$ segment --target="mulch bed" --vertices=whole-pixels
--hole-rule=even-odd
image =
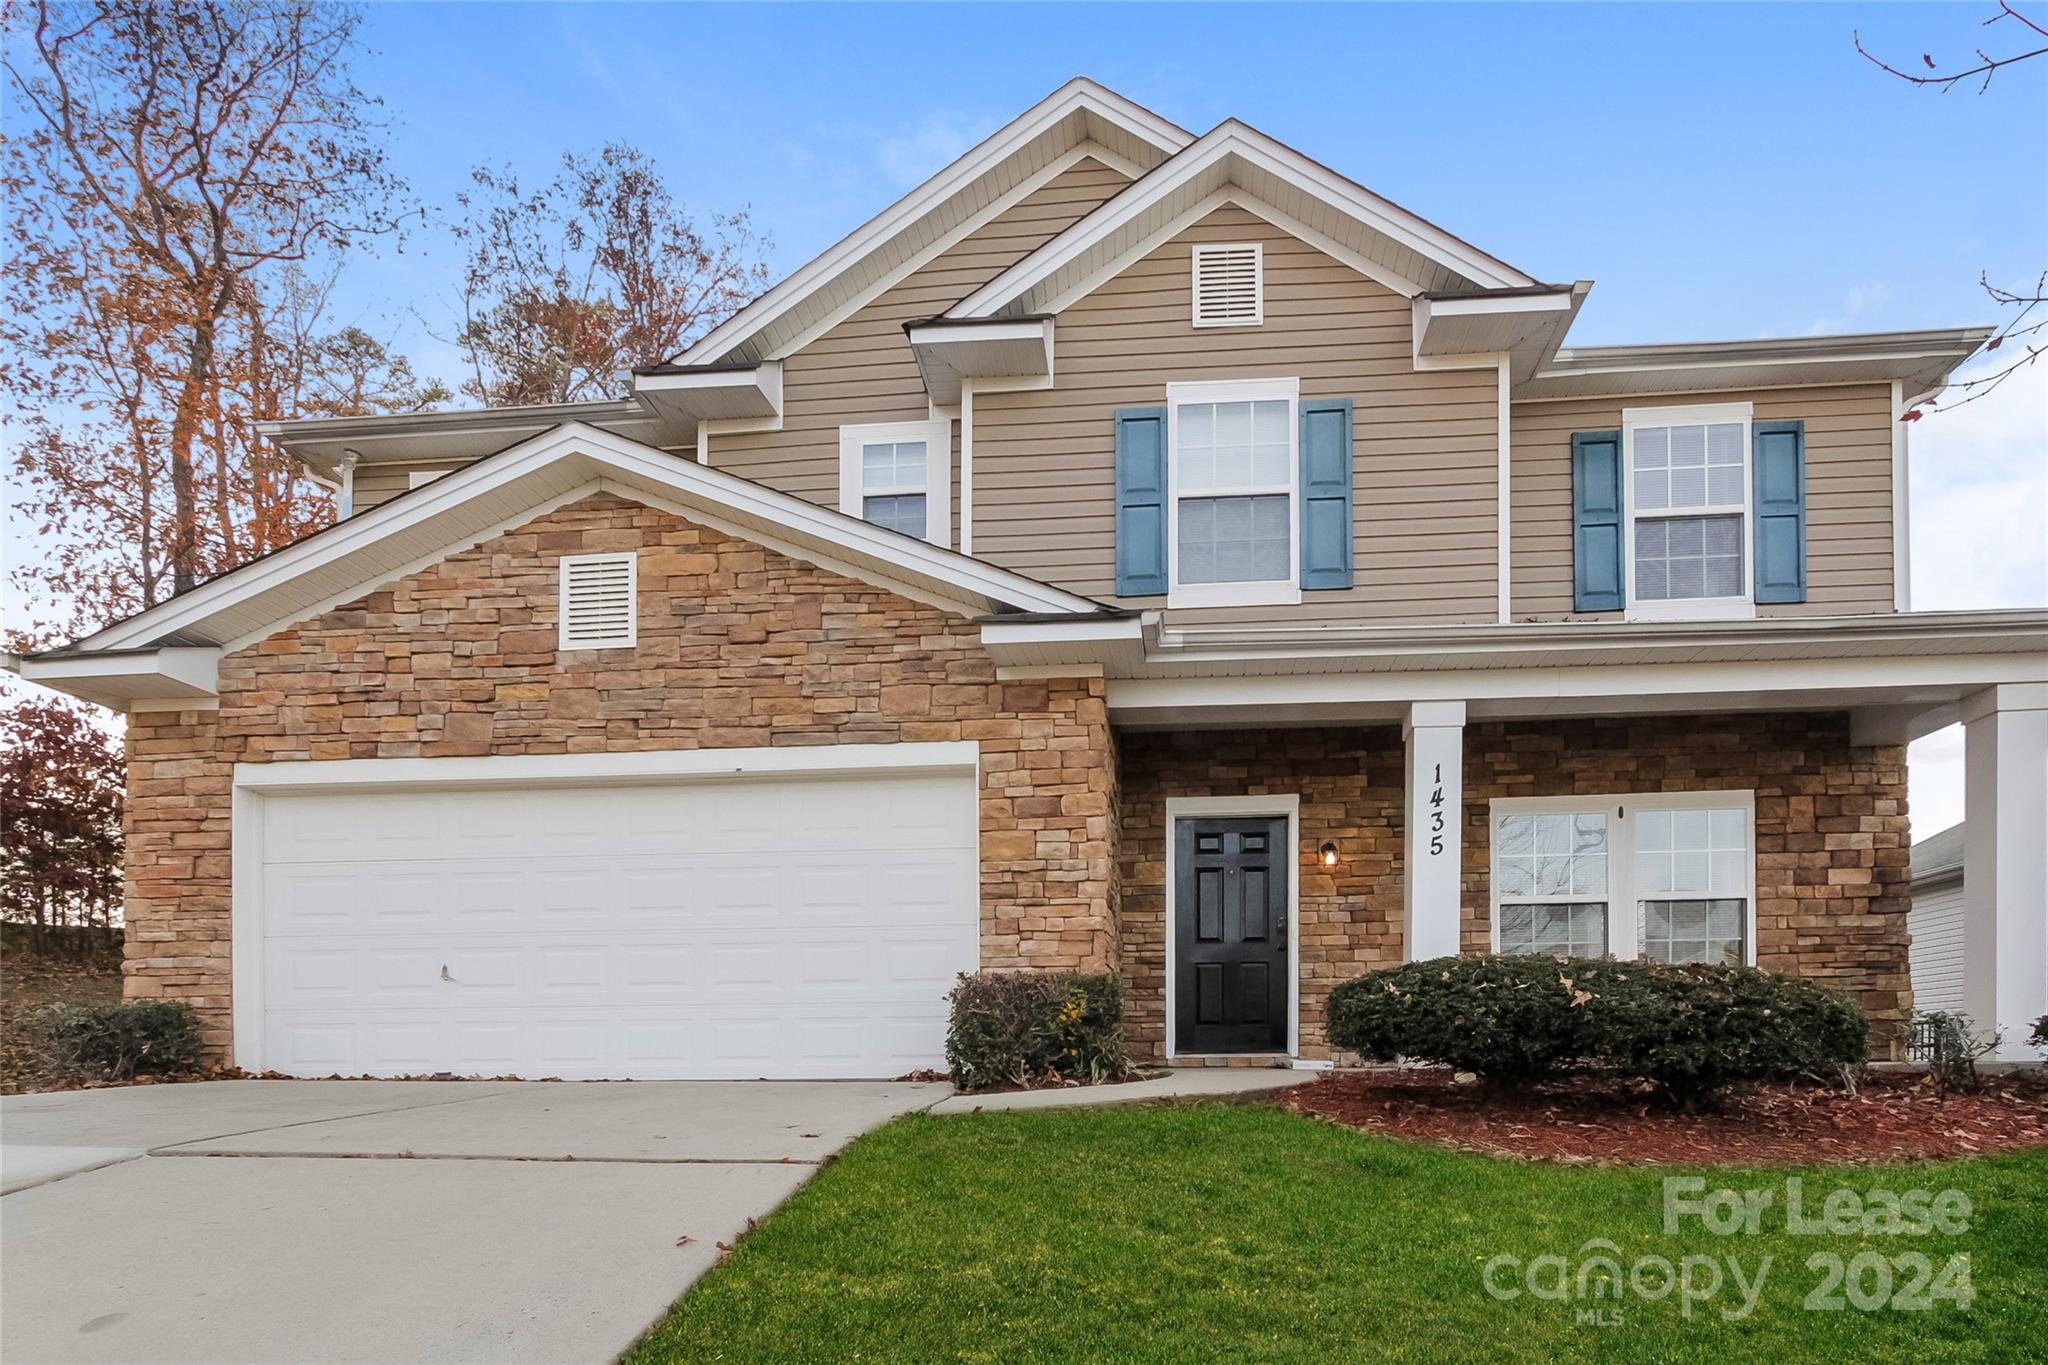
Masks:
[[[1459,1084],[1442,1070],[1393,1071],[1340,1072],[1283,1092],[1276,1102],[1294,1111],[1386,1135],[1496,1156],[1570,1163],[1723,1165],[1847,1163],[1959,1158],[2048,1146],[2048,1077],[2036,1072],[1990,1076],[1975,1094],[1943,1095],[1918,1074],[1873,1073],[1857,1091],[1787,1086],[1753,1087],[1726,1095],[1716,1111],[1689,1115],[1656,1104],[1638,1091],[1581,1080],[1542,1087],[1524,1094],[1489,1095],[1477,1084]]]

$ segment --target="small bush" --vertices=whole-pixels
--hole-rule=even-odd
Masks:
[[[1328,1003],[1328,1036],[1333,1044],[1377,1061],[1419,1060],[1476,1073],[1492,1086],[1528,1085],[1564,1070],[1584,1055],[1587,1039],[1585,1015],[1574,1006],[1573,965],[1548,956],[1485,956],[1426,960],[1377,971],[1334,988]]]
[[[1441,958],[1374,972],[1336,988],[1328,1004],[1331,1043],[1378,1061],[1417,1060],[1475,1072],[1492,1085],[1521,1086],[1572,1070],[1600,1070],[1646,1080],[1670,1099],[1690,1105],[1732,1082],[1839,1077],[1867,1056],[1867,1027],[1860,1009],[1846,997],[1811,983],[1750,968],[1524,956]]]
[[[2029,1043],[2034,1046],[2048,1048],[2048,1015],[2044,1015],[2036,1020],[2031,1034],[2029,1038]]]
[[[43,1007],[34,1019],[42,1049],[53,1069],[77,1079],[126,1081],[143,1074],[166,1075],[197,1070],[202,1045],[197,1018],[188,1005],[166,1001],[135,1001],[103,1004],[59,1004]]]
[[[1930,1077],[1941,1091],[1952,1093],[1975,1092],[1982,1085],[1976,1062],[1995,1052],[2001,1040],[1998,1030],[1980,1031],[1966,1013],[1916,1010],[1908,1018],[1909,1038],[1919,1047],[1914,1055],[1925,1063]]]
[[[1587,1008],[1593,1031],[1592,1056],[1597,1062],[1654,1084],[1667,1098],[1692,1106],[1729,1083],[1835,1078],[1867,1057],[1867,1024],[1860,1008],[1850,998],[1807,981],[1742,966],[1590,962],[1580,985],[1594,996]]]
[[[1022,971],[963,974],[948,998],[952,1008],[946,1052],[954,1084],[967,1091],[1051,1082],[1096,1083],[1121,1078],[1129,1069],[1123,1052],[1121,984],[1114,974],[1090,975]]]

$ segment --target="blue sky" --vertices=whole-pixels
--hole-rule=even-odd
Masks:
[[[775,269],[792,269],[1071,75],[1084,72],[1199,133],[1234,114],[1543,279],[1598,281],[1572,339],[1586,343],[1697,339],[1946,325],[1990,318],[1976,277],[2028,278],[2048,255],[2048,196],[2041,131],[2048,123],[2048,61],[2002,73],[1991,94],[1919,92],[1871,67],[1850,46],[1854,26],[1881,53],[1956,53],[2000,34],[1979,29],[1987,5],[1143,6],[777,6],[406,4],[372,10],[361,83],[387,100],[396,165],[428,199],[442,201],[479,159],[544,174],[560,151],[626,138],[654,155],[681,196],[709,210],[749,206],[776,237]],[[402,314],[448,292],[449,248],[424,236],[389,270],[358,272],[349,302],[410,332]],[[430,338],[406,337],[421,360],[439,360]]]
[[[657,160],[680,199],[709,212],[747,207],[775,238],[774,271],[790,271],[1073,74],[1088,74],[1198,133],[1235,115],[1540,278],[1598,281],[1570,339],[1577,344],[1694,340],[1997,322],[1977,278],[2022,285],[2048,265],[2048,58],[2000,74],[1990,93],[1916,91],[1857,56],[1850,35],[1908,67],[1922,50],[1963,61],[1977,44],[2017,51],[2024,36],[2011,21],[1984,30],[1992,2],[1936,5],[928,6],[383,3],[370,11],[358,84],[385,101],[393,163],[428,203],[444,206],[480,160],[542,179],[565,152],[629,140]],[[1925,608],[2048,604],[2048,362],[1981,402],[1918,424],[1913,441],[1914,606]],[[350,263],[333,316],[396,339],[422,372],[459,380],[456,354],[432,334],[447,331],[460,255],[432,228],[396,251],[386,242]],[[1954,732],[1916,745],[1912,768],[1917,834],[1961,818],[1960,743]],[[15,522],[10,553],[34,552]]]

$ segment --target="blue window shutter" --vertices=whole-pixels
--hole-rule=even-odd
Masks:
[[[1167,413],[1164,407],[1118,409],[1115,414],[1115,467],[1117,500],[1115,528],[1116,590],[1118,596],[1157,595],[1167,593],[1166,440]]]
[[[1806,598],[1805,493],[1802,421],[1754,422],[1753,427],[1755,601],[1760,604],[1803,602]]]
[[[1300,405],[1301,572],[1300,587],[1305,590],[1345,589],[1353,586],[1353,412],[1351,399],[1304,399]]]
[[[1572,440],[1574,610],[1582,612],[1615,611],[1624,608],[1621,432],[1574,433]]]

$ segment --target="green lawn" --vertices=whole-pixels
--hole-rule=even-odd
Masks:
[[[1211,1360],[1215,1359],[1620,1360],[2018,1361],[2048,1359],[2048,1153],[1915,1167],[1706,1172],[1709,1187],[1773,1189],[1760,1235],[1715,1236],[1693,1217],[1676,1236],[1663,1233],[1663,1170],[1566,1168],[1503,1162],[1377,1139],[1260,1106],[1210,1106],[904,1118],[859,1141],[753,1233],[626,1357],[630,1365],[709,1360]],[[1580,1324],[1577,1312],[1616,1301],[1495,1300],[1481,1284],[1489,1257],[1559,1254],[1577,1271],[1582,1243],[1594,1237],[1616,1243],[1625,1266],[1644,1256],[1697,1256],[1736,1257],[1746,1278],[1770,1255],[1763,1291],[1746,1320],[1723,1321],[1742,1299],[1731,1280],[1685,1319],[1677,1297],[1623,1299],[1621,1325]],[[1831,1188],[1964,1190],[1975,1207],[1963,1236],[1789,1236],[1782,1208],[1787,1173],[1806,1177],[1808,1212]],[[1966,1251],[1976,1303],[1965,1312],[1942,1300],[1929,1310],[1809,1311],[1801,1303],[1822,1277],[1808,1257],[1924,1252],[1935,1267]],[[1874,1264],[1862,1280],[1866,1302],[1877,1286]],[[1496,1283],[1523,1284],[1510,1268]]]

